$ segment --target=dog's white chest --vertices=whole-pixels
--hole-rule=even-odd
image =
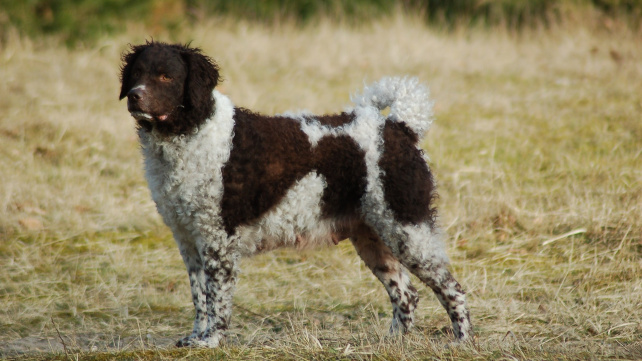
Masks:
[[[216,113],[197,133],[166,139],[162,139],[154,134],[143,131],[139,132],[145,163],[145,174],[154,201],[165,222],[173,228],[180,225],[189,226],[193,223],[193,213],[205,210],[212,216],[218,216],[223,189],[222,168],[229,158],[232,145],[233,129],[233,106],[228,98],[215,91],[213,95],[217,103]]]

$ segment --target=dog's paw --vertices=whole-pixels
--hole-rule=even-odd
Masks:
[[[222,336],[218,335],[211,336],[203,338],[199,338],[198,336],[192,334],[192,335],[183,338],[176,343],[176,347],[206,348],[214,348],[218,347]]]
[[[197,335],[192,334],[190,335],[185,337],[176,342],[176,347],[204,347],[199,345],[201,340],[199,339]]]

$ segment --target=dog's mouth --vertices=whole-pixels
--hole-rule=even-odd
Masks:
[[[131,111],[130,113],[132,117],[139,121],[141,120],[145,120],[150,121],[155,119],[159,121],[164,121],[168,118],[169,114],[160,115],[158,116],[154,116],[148,113],[141,111]]]

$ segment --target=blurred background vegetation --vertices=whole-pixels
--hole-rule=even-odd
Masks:
[[[606,21],[613,18],[622,19],[636,30],[640,28],[642,15],[642,0],[448,0],[323,0],[135,0],[0,0],[0,41],[4,41],[10,29],[16,30],[22,35],[37,37],[53,34],[59,37],[69,45],[92,41],[102,36],[114,34],[125,29],[125,24],[135,22],[151,28],[175,29],[216,16],[230,16],[242,19],[271,23],[287,21],[305,25],[324,17],[350,24],[355,24],[401,12],[420,13],[430,26],[447,29],[451,29],[457,26],[502,26],[517,30],[527,27],[546,26],[571,18],[582,17],[586,13],[597,14]]]

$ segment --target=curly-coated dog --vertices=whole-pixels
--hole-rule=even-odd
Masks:
[[[284,246],[301,248],[316,245],[332,245],[349,238],[357,252],[388,292],[393,310],[391,332],[406,332],[412,327],[418,294],[405,270],[412,272],[434,292],[451,319],[455,337],[462,341],[472,336],[472,329],[463,290],[448,270],[448,261],[436,221],[435,184],[418,143],[432,123],[432,103],[428,97],[428,90],[414,79],[386,78],[365,88],[362,94],[353,97],[354,108],[338,114],[318,116],[305,113],[265,116],[233,105],[230,99],[215,90],[219,77],[218,65],[198,49],[188,46],[153,42],[131,47],[122,57],[120,99],[127,97],[128,110],[136,120],[145,164],[145,175],[158,210],[172,231],[188,271],[195,311],[193,333],[177,342],[177,346],[217,347],[228,328],[240,257]],[[389,115],[383,116],[380,110],[390,107]]]

